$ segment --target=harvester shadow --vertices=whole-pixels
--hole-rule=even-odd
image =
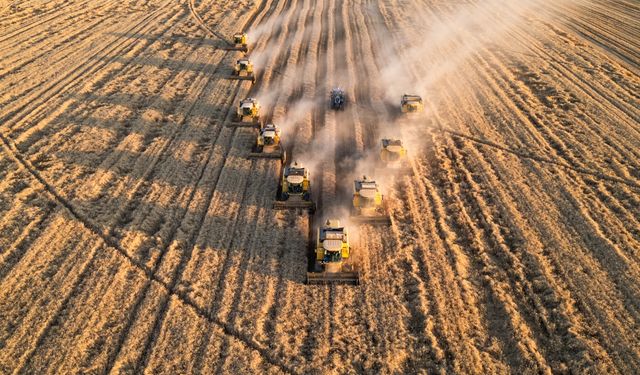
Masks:
[[[207,173],[219,174],[221,179],[229,177],[237,180],[244,176],[249,181],[253,169],[251,160],[247,159],[249,146],[241,155],[225,156],[221,149],[219,153],[210,149],[219,147],[214,145],[205,145],[198,153],[188,160],[182,159],[166,153],[162,155],[147,154],[125,150],[109,150],[102,152],[62,151],[49,156],[46,162],[41,163],[37,160],[32,163],[40,172],[45,171],[52,164],[58,162],[63,164],[65,170],[89,179],[93,176],[103,178],[106,173],[110,181],[104,184],[104,189],[94,194],[96,199],[91,203],[95,204],[102,200],[113,197],[109,191],[112,184],[125,179],[143,182],[147,187],[158,186],[170,187],[177,191],[193,187],[198,181],[199,174],[205,169]],[[217,194],[236,194],[240,187],[232,184],[219,183],[215,187]],[[273,192],[274,197],[278,181],[275,175],[272,182],[269,186]],[[157,163],[150,175],[145,177],[148,166]],[[217,159],[208,163],[207,156],[212,152],[211,159]],[[96,186],[87,186],[94,190]],[[249,144],[248,140],[244,143]]]
[[[218,64],[211,64],[202,62],[179,60],[169,58],[150,56],[144,56],[137,58],[127,58],[119,56],[101,56],[96,59],[107,62],[119,62],[125,65],[133,64],[136,65],[143,65],[156,67],[160,69],[164,69],[177,72],[191,71],[195,73],[200,73],[204,71],[214,71],[218,66]],[[216,72],[222,77],[223,72]],[[228,63],[229,67],[232,63]]]
[[[157,110],[159,112],[170,112],[166,114],[174,117],[178,115],[197,115],[209,117],[211,119],[224,120],[229,110],[228,106],[220,105],[208,102],[204,100],[198,100],[194,108],[187,113],[179,110],[175,107],[191,108],[191,103],[186,102],[183,98],[187,95],[185,91],[179,91],[175,96],[169,99],[159,95],[148,95],[117,92],[110,95],[100,95],[93,93],[87,93],[82,95],[72,94],[68,96],[75,99],[80,102],[90,104],[93,110],[113,106],[121,106],[136,111],[145,111],[151,109]],[[72,115],[63,113],[60,117],[61,119],[76,120],[84,124],[84,118],[91,120],[92,116],[84,116],[80,114]],[[101,121],[98,118],[94,121]],[[128,122],[124,120],[121,122]]]
[[[2,136],[2,144],[7,147],[8,151],[29,174],[42,185],[48,197],[62,207],[74,218],[81,222],[84,227],[95,235],[99,245],[102,240],[107,248],[114,251],[125,265],[131,266],[143,273],[146,278],[158,284],[171,295],[175,296],[186,305],[192,307],[196,313],[210,322],[220,327],[226,335],[232,336],[259,353],[271,364],[280,368],[289,373],[294,372],[281,359],[273,357],[270,353],[259,346],[250,338],[230,325],[209,313],[209,309],[203,308],[185,293],[175,288],[174,283],[170,283],[156,275],[155,271],[147,265],[140,262],[123,249],[120,242],[115,240],[110,234],[97,226],[91,218],[78,211],[71,201],[60,193],[59,189],[50,183],[46,177],[39,173],[26,157],[20,153],[13,142]],[[48,324],[43,335],[50,329]],[[57,316],[61,312],[56,312]]]
[[[253,164],[247,158],[255,141],[256,132],[251,129],[236,130],[224,126],[234,108],[228,106],[208,103],[201,99],[193,105],[176,98],[170,100],[157,96],[148,98],[142,95],[117,93],[107,96],[89,94],[76,96],[79,102],[90,103],[88,110],[60,113],[44,132],[34,132],[34,137],[50,137],[48,129],[57,129],[59,125],[74,130],[65,132],[72,135],[77,142],[80,137],[99,138],[98,147],[69,149],[47,144],[47,148],[55,151],[39,152],[35,149],[30,157],[35,168],[43,173],[55,163],[61,163],[65,172],[71,171],[86,178],[101,172],[106,172],[113,175],[112,179],[142,179],[148,167],[157,163],[151,174],[151,180],[143,182],[148,185],[154,184],[169,185],[181,190],[197,181],[198,172],[204,168],[215,168],[226,175],[246,174]],[[219,193],[234,193],[238,187],[221,185],[216,187]],[[115,113],[124,113],[122,117],[111,120],[98,118],[101,114],[110,117]],[[123,140],[132,135],[137,135],[129,144],[131,148],[123,147]],[[164,151],[161,145],[167,141],[175,144]],[[95,195],[101,197],[109,196],[109,191],[102,191]],[[22,143],[31,144],[36,142],[28,139]],[[156,108],[151,114],[150,120],[147,111]],[[183,109],[177,110],[176,105]]]
[[[273,161],[273,177],[262,187],[256,189],[267,198],[248,200],[236,194],[240,186],[228,183],[217,183],[240,176],[244,177],[237,180],[246,185],[251,182],[257,162],[246,159],[255,141],[255,132],[251,129],[237,130],[223,126],[233,108],[199,101],[194,107],[176,98],[169,100],[159,97],[149,97],[119,93],[103,96],[91,93],[77,96],[77,101],[95,104],[85,111],[63,112],[54,120],[62,126],[75,125],[78,136],[86,127],[105,130],[104,139],[100,134],[88,133],[102,140],[102,147],[65,149],[47,153],[35,151],[30,158],[35,169],[46,175],[48,169],[53,167],[64,174],[78,176],[87,182],[76,187],[69,201],[86,217],[91,218],[103,233],[112,233],[119,242],[129,233],[137,234],[150,240],[142,241],[137,257],[146,260],[150,257],[149,250],[155,247],[166,248],[169,238],[162,237],[176,230],[170,229],[172,222],[182,217],[200,214],[192,207],[182,207],[176,202],[161,203],[145,200],[145,193],[152,187],[169,186],[176,196],[186,189],[211,190],[212,199],[221,199],[226,206],[239,206],[238,211],[247,210],[248,206],[261,211],[271,211],[278,184],[277,161]],[[129,187],[142,183],[141,193],[136,193],[132,199],[111,192],[115,184],[123,180],[132,180]],[[171,147],[159,155],[155,151],[164,139],[182,144],[194,151],[185,159],[179,148]],[[116,121],[97,118],[102,113],[122,112],[117,106],[135,110]],[[122,149],[123,140],[132,134],[140,134],[135,149]],[[158,122],[146,119],[141,112],[156,107],[161,118]],[[226,221],[225,214],[217,218],[210,212],[203,222]],[[235,226],[256,227],[242,215]],[[167,121],[167,116],[190,116],[185,122]],[[202,186],[203,173],[208,181],[213,181],[213,186]],[[179,127],[193,127],[195,131],[182,131]],[[220,251],[228,251],[225,245],[215,247]],[[184,115],[174,107],[186,108]],[[120,212],[120,217],[114,217],[114,211]],[[203,249],[210,246],[202,243]],[[150,173],[145,172],[153,165]],[[107,136],[111,140],[104,142]],[[199,122],[194,124],[195,117]]]
[[[158,96],[147,96],[136,94],[115,93],[107,96],[88,93],[81,95],[70,95],[77,102],[69,109],[58,114],[46,126],[27,133],[17,146],[24,154],[33,145],[52,138],[63,129],[68,136],[74,136],[91,128],[98,130],[104,130],[104,134],[94,134],[93,137],[98,136],[102,143],[113,142],[132,134],[139,134],[145,144],[151,143],[155,138],[168,137],[179,127],[190,126],[197,120],[200,132],[181,132],[181,139],[201,143],[211,142],[234,108],[227,105],[220,105],[208,102],[203,97],[193,104],[183,100],[184,94],[178,94],[169,100]],[[51,148],[52,144],[47,142],[47,147]]]
[[[229,237],[224,230],[231,230],[245,236],[244,231],[248,230],[252,233],[268,233],[270,237],[282,238],[285,231],[291,236],[291,228],[272,225],[272,220],[258,221],[253,212],[261,212],[274,220],[277,214],[272,208],[278,184],[277,167],[255,171],[254,162],[235,155],[240,163],[223,161],[216,166],[207,166],[205,159],[187,161],[164,155],[150,176],[143,176],[139,167],[151,165],[155,156],[119,150],[102,153],[64,152],[54,156],[65,165],[65,169],[84,176],[91,176],[101,171],[113,174],[103,188],[90,197],[84,196],[68,200],[83,216],[92,218],[93,224],[105,233],[110,233],[137,260],[146,263],[158,254],[158,249],[162,252],[167,250],[177,229],[195,217],[201,217],[202,227],[195,230],[203,233],[192,246],[209,251],[244,253],[243,258],[257,252],[270,258],[264,262],[281,262],[276,245],[260,239],[245,239],[244,245],[235,243],[234,235],[227,244],[224,239]],[[203,194],[210,194],[211,198],[204,206],[217,205],[218,209],[203,211],[203,206],[189,205],[190,201],[174,202],[172,198],[162,200],[169,203],[150,202],[144,192],[137,192],[132,198],[112,193],[113,183],[123,179],[141,180],[146,177],[144,184],[146,191],[152,187],[171,186],[170,192],[177,198],[185,189]],[[205,186],[201,184],[203,169],[207,179],[218,181],[214,186]],[[304,280],[304,275],[287,275],[286,280],[300,282]],[[278,271],[260,270],[267,277],[278,277]],[[251,180],[253,176],[262,173],[262,179],[257,182]],[[131,238],[136,238],[136,244],[122,243]],[[249,192],[242,194],[237,193],[244,187],[238,185],[244,185]],[[223,207],[236,207],[235,215]],[[296,237],[306,238],[306,233],[293,233]],[[102,163],[108,158],[114,162],[108,166]],[[271,251],[256,250],[270,247],[275,246]],[[88,185],[86,190],[90,191],[96,187]],[[210,169],[218,169],[216,178],[215,172]],[[81,186],[78,191],[86,189]],[[249,248],[241,248],[248,244]]]
[[[143,39],[151,41],[166,41],[167,43],[172,45],[177,42],[197,46],[207,46],[217,48],[222,48],[228,46],[224,41],[214,40],[205,36],[201,37],[195,37],[183,34],[175,33],[170,35],[164,34],[127,33],[112,32],[107,34],[122,37],[126,37],[134,39]]]

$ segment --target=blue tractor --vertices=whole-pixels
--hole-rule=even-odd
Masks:
[[[344,108],[346,104],[346,94],[344,90],[340,88],[335,88],[331,90],[330,99],[330,105],[332,109],[337,110],[344,110]]]

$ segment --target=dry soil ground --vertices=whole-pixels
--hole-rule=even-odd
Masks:
[[[0,373],[367,373],[639,373],[640,365],[640,3],[630,0],[521,1],[355,0],[100,0],[0,1]],[[366,155],[377,153],[380,136],[400,135],[410,144],[414,175],[383,181],[392,216],[391,227],[352,226],[353,244],[364,275],[362,286],[304,286],[308,228],[313,219],[306,214],[271,210],[281,166],[273,160],[247,160],[255,130],[226,127],[239,100],[249,94],[261,99],[266,118],[283,125],[289,154],[312,167],[314,195],[320,207],[315,222],[348,206],[352,177],[366,168]],[[226,50],[223,39],[242,29],[250,31],[251,53],[259,71],[256,85],[224,79],[240,52]],[[425,116],[408,118],[397,115],[402,90],[419,92],[426,100]],[[327,110],[327,93],[334,84],[344,86],[351,98],[346,112]]]

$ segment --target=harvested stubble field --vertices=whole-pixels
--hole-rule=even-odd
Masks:
[[[640,3],[630,0],[447,1],[429,0],[130,0],[12,1],[0,1],[0,373],[466,373],[639,373],[640,359]],[[346,215],[353,177],[369,167],[365,161],[379,150],[380,137],[398,135],[409,143],[414,175],[383,181],[393,220],[389,227],[351,226],[354,247],[364,276],[362,286],[304,286],[310,225],[332,214]],[[315,219],[306,214],[271,210],[281,167],[275,160],[247,159],[256,130],[227,128],[239,100],[250,95],[262,101],[264,117],[282,125],[288,154],[312,167],[313,192],[320,209]],[[258,83],[225,80],[240,52],[226,50],[224,38],[247,29]],[[422,94],[427,105],[423,118],[398,116],[399,97],[404,91]],[[326,108],[328,91],[339,84],[350,94],[346,111],[335,113]]]

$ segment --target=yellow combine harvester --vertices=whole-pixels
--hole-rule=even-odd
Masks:
[[[240,101],[237,109],[235,118],[233,122],[228,123],[228,126],[235,127],[254,127],[261,128],[261,124],[260,120],[259,115],[260,106],[256,98],[247,98]]]
[[[340,221],[335,219],[328,219],[324,225],[317,229],[317,233],[315,251],[315,259],[312,272],[307,272],[307,284],[329,284],[338,283],[359,285],[360,276],[353,264],[349,264],[349,261],[352,256],[349,242],[347,229],[341,225]]]
[[[401,109],[403,113],[416,113],[424,111],[424,106],[423,101],[421,97],[417,95],[403,94],[401,101]]]
[[[308,209],[311,213],[315,212],[315,204],[311,199],[311,193],[309,179],[309,170],[295,163],[294,164],[284,168],[278,192],[277,200],[274,203],[273,209],[299,209],[297,208]]]
[[[233,35],[234,49],[246,52],[248,51],[248,38],[246,33],[237,33]]]
[[[380,162],[385,169],[400,174],[411,174],[412,172],[409,162],[406,149],[400,139],[382,139],[382,148],[380,154]]]
[[[286,156],[286,154],[281,142],[281,131],[275,124],[267,124],[260,132],[257,137],[253,152],[248,156],[251,158],[266,158],[281,159],[284,164]]]
[[[391,224],[389,215],[387,213],[386,201],[385,201],[377,183],[365,176],[363,178],[354,181],[353,205],[351,219],[357,223],[366,224]]]
[[[228,77],[229,79],[240,80],[249,80],[253,83],[255,83],[255,77],[253,65],[251,61],[247,58],[243,58],[236,61],[233,72],[232,76]]]

